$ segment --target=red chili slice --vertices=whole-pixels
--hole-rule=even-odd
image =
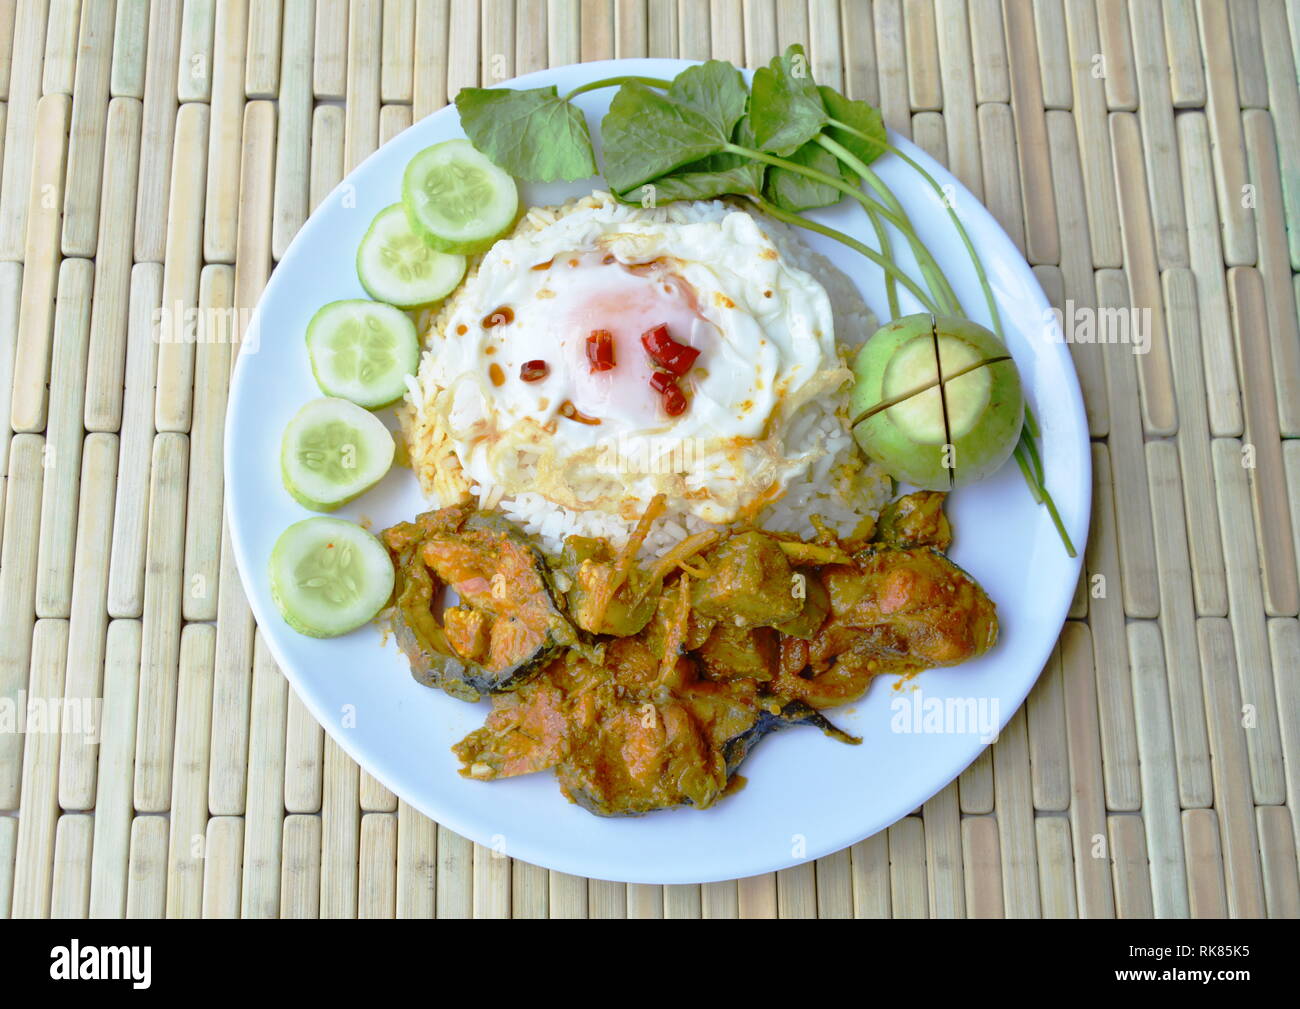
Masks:
[[[586,347],[586,352],[591,372],[601,372],[610,370],[615,367],[613,336],[608,330],[593,330],[587,338]]]
[[[687,407],[687,401],[684,392],[674,383],[663,393],[663,405],[668,416],[675,417],[683,413]]]
[[[666,324],[660,324],[643,333],[641,339],[643,346],[655,364],[676,376],[681,376],[691,369],[699,355],[699,350],[674,341],[670,336]]]
[[[663,371],[654,371],[649,381],[650,386],[657,392],[664,395],[670,387],[674,387],[676,383],[673,375]]]
[[[520,373],[521,380],[525,382],[536,382],[546,377],[549,372],[549,367],[544,360],[531,360],[526,362],[521,366]]]

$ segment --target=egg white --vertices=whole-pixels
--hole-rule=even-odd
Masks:
[[[531,230],[524,228],[493,246],[439,318],[419,380],[429,407],[439,420],[467,481],[512,492],[538,491],[559,505],[635,516],[655,493],[667,494],[669,507],[716,523],[734,520],[779,496],[788,478],[808,467],[810,452],[788,458],[781,437],[800,405],[841,385],[848,375],[837,352],[829,298],[816,279],[785,261],[753,215],[717,202],[654,210],[620,206],[606,197]],[[701,351],[692,370],[679,381],[689,400],[683,414],[671,418],[648,381],[655,368],[640,343],[641,332],[665,322],[673,339]],[[586,354],[587,336],[598,328],[614,335],[615,368],[594,373]],[[523,382],[521,366],[543,360],[549,371],[541,381]]]

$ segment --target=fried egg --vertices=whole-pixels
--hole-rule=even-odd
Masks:
[[[802,404],[843,384],[848,374],[836,349],[830,301],[817,279],[785,261],[754,215],[720,203],[680,205],[658,211],[623,206],[606,197],[557,217],[544,215],[493,246],[438,318],[420,376],[421,391],[467,483],[515,494],[532,490],[569,509],[600,509],[627,517],[637,515],[654,494],[665,493],[670,508],[713,522],[735,521],[779,496],[791,475],[805,470],[816,450],[788,457],[782,438]],[[642,335],[663,326],[672,342],[697,352],[684,374],[674,375],[649,354]]]

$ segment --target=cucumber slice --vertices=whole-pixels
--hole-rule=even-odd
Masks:
[[[361,299],[349,299],[330,303],[319,309],[308,325],[306,338],[313,374],[325,395],[343,398],[369,409],[376,409],[398,401],[406,392],[406,376],[414,374],[418,368],[420,347],[415,325],[403,311],[390,305]]]
[[[374,219],[360,245],[357,256],[357,272],[362,285],[373,299],[403,308],[417,307],[441,300],[458,285],[465,272],[466,264],[463,256],[436,251],[412,230],[401,203],[384,208]]]
[[[318,511],[331,511],[368,490],[391,469],[395,448],[393,437],[383,423],[371,413],[344,399],[326,397],[311,401],[303,406],[287,426],[282,437],[281,462],[283,484],[290,494],[305,507]]]
[[[389,601],[394,585],[394,569],[387,551],[377,538],[354,523],[331,517],[313,517],[291,525],[281,534],[272,551],[269,566],[272,597],[286,622],[296,631],[312,637],[333,637],[347,633],[371,621]]]
[[[467,140],[458,139],[437,144],[415,155],[406,168],[403,179],[403,202],[413,230],[433,248],[447,253],[470,254],[485,250],[510,229],[517,215],[519,204],[518,192],[513,178],[494,164]]]

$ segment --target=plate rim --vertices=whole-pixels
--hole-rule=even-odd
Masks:
[[[804,857],[791,857],[781,862],[739,866],[739,871],[704,875],[657,870],[643,875],[594,872],[581,864],[585,859],[534,851],[526,841],[512,840],[507,856],[555,871],[618,882],[658,885],[693,884],[730,880],[783,869],[830,855],[882,831],[945,789],[971,765],[989,743],[977,741],[969,757],[921,803],[896,804],[887,821],[864,834],[856,827],[833,837],[827,844],[810,845]],[[435,811],[424,798],[406,798],[370,766],[359,740],[341,731],[282,652],[274,634],[262,632],[261,639],[311,715],[360,768],[433,821],[480,845],[492,844],[482,830],[464,823],[455,812]],[[244,354],[241,349],[232,372],[223,424],[223,512],[242,589],[258,630],[280,618],[277,612],[265,612],[257,592],[253,591],[252,570],[241,525],[231,504],[234,421],[254,354]],[[953,173],[908,138],[890,129],[890,140],[939,179],[954,186],[961,217],[969,227],[974,216],[999,248],[994,250],[998,261],[1009,258],[1025,267],[1031,293],[1045,314],[1051,306],[1026,258],[982,201],[976,198]],[[1076,433],[1084,444],[1076,501],[1060,503],[1064,516],[1077,509],[1080,525],[1072,564],[1075,584],[1083,567],[1091,527],[1092,485],[1091,441],[1077,370],[1064,340],[1057,340],[1070,382],[1065,392],[1071,403]],[[663,57],[649,57],[580,62],[545,68],[490,85],[494,88],[521,88],[553,85],[555,75],[580,68],[592,81],[615,75],[670,76],[705,61]],[[307,245],[325,216],[317,213],[360,172],[406,132],[439,115],[454,114],[454,96],[449,96],[447,104],[382,144],[339,180],[304,222],[272,269],[246,327],[258,334],[264,304],[286,280],[278,268],[297,253],[299,244]],[[1000,718],[999,735],[1024,704],[1050,658],[1069,615],[1072,593],[1052,621],[1058,630],[1024,688]],[[753,70],[740,67],[748,80]]]

